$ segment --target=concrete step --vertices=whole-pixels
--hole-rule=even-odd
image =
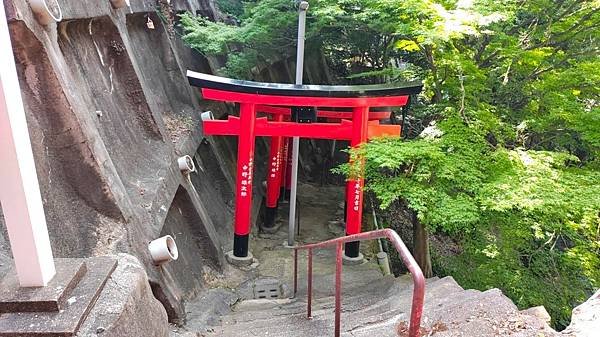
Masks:
[[[316,255],[313,261],[313,291],[315,296],[322,296],[333,295],[335,291],[335,256],[330,256],[331,252],[327,250],[321,255]],[[367,286],[383,277],[383,276],[377,264],[370,262],[366,262],[360,265],[350,266],[343,265],[342,272],[343,292],[352,293],[354,288],[359,288]],[[305,259],[301,258],[298,265],[299,270],[298,277],[298,294],[306,294],[307,286],[307,269]],[[285,280],[291,288],[293,279]]]
[[[438,336],[537,336],[541,333],[546,337],[560,336],[538,318],[521,314],[514,304],[497,289],[482,292],[475,290],[464,290],[450,277],[428,280],[422,325],[426,333]],[[315,298],[312,319],[306,319],[306,301],[299,299],[273,300],[256,300],[244,301],[235,306],[231,314],[223,318],[223,325],[215,329],[212,334],[222,336],[333,336],[334,312],[333,297]],[[407,329],[412,297],[412,283],[407,276],[396,279],[383,278],[371,287],[356,287],[357,293],[343,298],[342,311],[342,336],[370,336],[393,337]]]
[[[550,328],[541,320],[535,317],[521,314],[510,300],[503,295],[497,288],[483,292],[468,290],[454,294],[446,298],[426,301],[422,325],[424,329],[424,333],[442,337],[449,336],[512,336],[533,337],[543,336],[547,337],[560,335]],[[399,332],[405,332],[407,325],[407,316],[384,320],[360,327],[348,332],[347,336],[365,337],[370,336],[397,337]]]
[[[224,317],[223,326],[215,331],[220,335],[261,336],[273,335],[278,336],[279,328],[286,326],[295,327],[299,332],[292,331],[286,332],[285,336],[305,336],[309,335],[322,336],[333,333],[334,311],[334,305],[333,296],[316,300],[313,304],[313,319],[306,319],[306,301],[297,299],[287,300],[262,300],[245,301],[237,305],[230,316]],[[348,332],[377,323],[409,315],[412,296],[412,283],[407,276],[398,279],[388,278],[381,278],[381,283],[369,288],[364,288],[355,295],[343,298],[342,309],[342,329]],[[438,298],[464,291],[450,278],[430,280],[428,287],[428,298]]]
[[[360,310],[366,307],[379,303],[389,297],[406,289],[410,286],[410,282],[409,278],[404,277],[396,279],[390,276],[388,277],[381,277],[367,286],[354,287],[350,290],[344,291],[342,295],[343,306],[344,310],[351,311]],[[272,317],[271,312],[276,310],[278,315],[298,314],[301,315],[306,313],[307,307],[307,299],[306,294],[297,294],[296,298],[292,299],[264,300],[249,300],[238,303],[234,308],[231,316],[239,321],[251,321],[253,320]],[[314,295],[313,300],[313,311],[334,309],[334,296],[319,297]]]

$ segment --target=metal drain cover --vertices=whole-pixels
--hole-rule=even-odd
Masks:
[[[261,279],[256,279],[254,282],[253,291],[255,299],[272,299],[283,298],[283,292],[281,283],[279,280],[272,278],[263,278]]]

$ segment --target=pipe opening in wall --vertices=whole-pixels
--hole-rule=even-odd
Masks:
[[[201,114],[201,119],[204,121],[210,120],[214,120],[214,116],[212,112],[213,111],[206,111],[202,113]]]
[[[178,257],[178,251],[174,241],[171,237],[168,237],[167,240],[167,246],[168,252],[171,258],[174,260]]]
[[[43,25],[47,25],[53,22],[58,22],[62,21],[63,16],[61,8],[59,4],[56,0],[28,0],[32,11],[35,15],[38,22]]]
[[[168,262],[173,261],[178,259],[178,249],[176,244],[174,240],[170,235],[167,235],[152,241],[149,243],[148,248],[153,261],[157,265],[161,265]]]
[[[193,172],[196,172],[196,168],[195,164],[193,160],[190,155],[186,155],[179,158],[178,159],[178,166],[182,173],[187,174],[189,174]]]

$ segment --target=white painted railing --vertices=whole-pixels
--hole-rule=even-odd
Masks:
[[[0,2],[0,199],[20,285],[24,287],[45,286],[55,274],[55,268],[35,166],[22,98],[17,75],[4,6],[4,2]]]

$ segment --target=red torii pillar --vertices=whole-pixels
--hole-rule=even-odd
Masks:
[[[245,127],[239,129],[237,168],[236,193],[236,204],[234,216],[235,220],[233,254],[237,257],[246,257],[248,254],[248,243],[250,230],[250,226],[246,225],[250,223],[253,185],[254,159],[255,137],[255,104],[242,104],[240,107],[240,116],[239,120]]]
[[[291,173],[290,169],[291,163],[291,157],[290,144],[291,140],[287,137],[283,137],[282,160],[281,183],[280,196],[280,200],[285,200],[285,196],[289,194],[288,181],[291,185]],[[290,179],[288,179],[288,171],[290,174]]]
[[[360,233],[363,208],[363,196],[364,178],[360,169],[361,175],[357,177],[352,175],[347,181],[346,190],[346,203],[347,207],[346,218],[346,234],[348,235]],[[366,142],[368,138],[368,107],[356,107],[353,111],[353,129],[351,143],[351,147],[358,148],[361,144]],[[345,251],[345,255],[350,258],[357,258],[359,255],[359,241],[346,243]]]
[[[294,137],[350,140],[353,146],[358,146],[370,137],[400,134],[400,125],[381,125],[369,122],[369,107],[381,107],[402,106],[407,103],[408,95],[420,92],[422,85],[413,83],[399,87],[391,86],[358,86],[354,87],[340,86],[301,86],[243,81],[234,80],[188,71],[189,84],[202,88],[203,99],[240,103],[240,117],[229,116],[227,120],[218,120],[204,121],[204,132],[208,135],[239,135],[236,194],[236,202],[233,251],[228,256],[233,263],[251,263],[252,257],[248,250],[252,196],[254,142],[256,136],[279,137]],[[266,117],[256,118],[257,105],[321,107],[339,107],[352,108],[352,122],[342,119],[340,123],[313,123],[307,124],[277,121],[268,121]],[[347,234],[360,233],[361,223],[364,178],[360,175],[348,180],[347,187],[348,191],[347,200],[349,207],[347,214]],[[345,256],[352,258],[359,255],[358,242],[346,244]]]
[[[280,136],[275,137],[270,137],[270,143],[269,160],[267,178],[267,190],[266,195],[264,221],[263,226],[267,229],[274,227],[277,213],[279,198],[281,191],[282,184],[283,161],[283,145],[284,137]],[[282,122],[284,118],[283,114],[274,115],[274,121]]]

